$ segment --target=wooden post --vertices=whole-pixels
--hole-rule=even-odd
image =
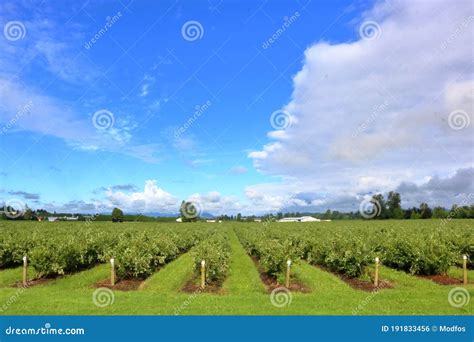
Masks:
[[[22,282],[23,286],[27,286],[27,266],[28,260],[26,254],[23,258],[23,273]]]
[[[114,258],[112,258],[110,259],[111,269],[111,286],[114,286],[115,284],[115,262]]]
[[[204,289],[205,287],[205,260],[202,260],[201,263],[201,288]]]
[[[467,255],[463,255],[463,284],[466,285],[468,284],[467,271]]]
[[[375,273],[374,286],[377,287],[378,287],[379,279],[379,257],[376,257],[375,260]]]
[[[290,284],[290,274],[291,260],[287,260],[287,267],[285,279],[285,287],[288,288],[289,288]]]

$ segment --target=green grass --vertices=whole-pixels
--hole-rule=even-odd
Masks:
[[[138,291],[122,291],[114,290],[114,304],[103,308],[97,307],[92,299],[96,283],[109,277],[109,265],[102,265],[71,275],[58,278],[41,285],[22,290],[10,286],[21,279],[21,268],[8,269],[0,271],[0,315],[29,314],[102,315],[133,314],[169,315],[177,314],[186,315],[337,315],[400,315],[404,314],[411,315],[474,315],[474,299],[466,306],[462,308],[451,307],[448,302],[448,292],[456,286],[445,286],[382,266],[380,270],[381,279],[389,279],[394,288],[372,293],[354,289],[334,275],[301,261],[292,265],[292,274],[310,289],[311,293],[291,293],[291,304],[280,309],[271,303],[270,297],[260,279],[254,264],[241,245],[231,227],[228,231],[231,250],[230,270],[219,294],[203,293],[185,293],[181,291],[183,286],[192,276],[193,261],[190,253],[185,253],[155,273],[144,282]],[[472,298],[474,294],[474,271],[470,270],[469,277],[471,282],[466,288]],[[462,270],[458,268],[451,268],[449,274],[458,278],[462,278]]]
[[[448,276],[462,280],[463,280],[463,270],[462,268],[452,267],[448,270]],[[468,276],[468,281],[471,285],[472,282],[474,285],[474,270],[468,270],[470,269],[467,270]]]
[[[240,243],[234,231],[230,229],[229,236],[229,240],[231,247],[232,257],[230,267],[230,273],[223,285],[223,290],[227,293],[244,297],[248,295],[262,294],[266,291],[264,286],[260,279],[259,273],[255,267],[253,262]]]
[[[2,270],[0,273],[0,288],[11,286],[17,282],[22,280],[22,267],[17,267],[17,268]]]

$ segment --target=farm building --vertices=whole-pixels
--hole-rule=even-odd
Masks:
[[[301,217],[289,217],[280,219],[278,222],[318,222],[322,220],[309,216],[303,216]]]
[[[48,217],[48,221],[51,222],[59,221],[59,218],[57,217]]]
[[[176,222],[182,222],[182,218],[180,217],[176,219]]]

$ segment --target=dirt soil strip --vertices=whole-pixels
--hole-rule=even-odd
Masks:
[[[113,289],[113,290],[128,291],[138,290],[144,281],[145,280],[120,280],[116,282],[114,286],[111,285],[111,281],[109,277],[108,279],[102,280],[96,283],[95,286],[96,288],[103,287]]]
[[[463,282],[461,279],[453,278],[447,275],[419,275],[418,277],[423,279],[427,279],[432,281],[440,285],[456,285],[463,284]]]
[[[189,293],[207,293],[220,294],[224,294],[224,292],[222,288],[222,283],[206,283],[206,285],[204,289],[200,287],[200,284],[197,276],[193,274],[193,276],[184,286],[181,290],[182,292]]]
[[[284,286],[278,282],[277,278],[264,272],[264,271],[258,260],[255,256],[251,256],[252,259],[259,273],[260,277],[262,281],[265,285],[269,294],[275,289]],[[294,292],[311,293],[310,289],[297,279],[293,278],[290,278],[290,285],[289,290]]]
[[[333,272],[323,267],[318,265],[313,266],[325,272],[331,273],[335,275],[350,286],[355,289],[361,290],[369,292],[376,290],[387,289],[393,288],[394,286],[389,280],[385,279],[379,279],[379,285],[377,286],[374,285],[373,281],[364,280],[357,278],[351,278],[339,273]]]
[[[21,287],[27,288],[35,286],[40,286],[38,285],[46,284],[55,280],[56,279],[60,278],[58,277],[54,278],[41,278],[30,280],[28,280],[26,285],[23,285],[22,281],[18,281],[10,287],[19,288],[23,288]]]

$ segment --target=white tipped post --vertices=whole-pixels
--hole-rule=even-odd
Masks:
[[[115,259],[113,258],[110,259],[111,271],[111,286],[114,286],[115,284]]]
[[[467,255],[463,255],[463,284],[466,285],[468,284],[467,271],[467,259],[468,259]]]
[[[292,264],[291,260],[287,260],[287,267],[285,279],[285,284],[286,288],[289,288],[290,284],[290,276],[291,262]]]
[[[380,261],[379,257],[376,257],[375,260],[375,269],[374,286],[377,287],[378,287],[379,279],[379,267]]]
[[[205,274],[205,264],[206,264],[205,260],[202,260],[201,263],[201,288],[204,289],[205,287],[205,283],[206,279]]]
[[[23,258],[23,273],[22,282],[23,286],[26,286],[27,284],[27,273],[28,259],[26,255]]]

